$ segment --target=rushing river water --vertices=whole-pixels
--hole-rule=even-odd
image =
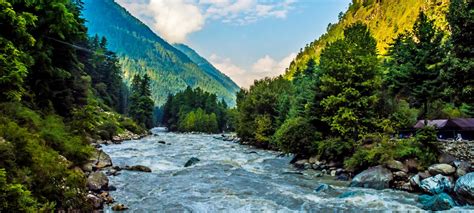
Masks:
[[[322,212],[335,212],[342,211],[358,212],[362,210],[381,211],[389,210],[402,211],[422,211],[416,200],[416,195],[403,192],[388,190],[379,191],[370,189],[352,188],[344,187],[348,183],[331,181],[331,178],[318,178],[313,170],[300,173],[288,163],[292,157],[281,157],[278,152],[255,149],[251,147],[215,139],[215,135],[166,133],[153,128],[154,135],[138,140],[126,141],[119,145],[112,145],[103,147],[104,151],[110,155],[114,164],[119,166],[132,165],[143,165],[151,168],[153,173],[148,173],[129,171],[121,171],[120,175],[110,177],[110,185],[116,186],[117,190],[110,193],[117,201],[126,205],[133,211],[140,212]],[[316,192],[315,189],[322,183],[327,183],[334,187],[335,191]],[[183,166],[192,157],[198,157],[201,161],[190,167]],[[164,140],[167,144],[157,143]]]

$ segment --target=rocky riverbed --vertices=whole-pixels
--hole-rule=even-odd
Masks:
[[[126,141],[120,144],[102,147],[103,151],[109,155],[115,166],[105,170],[104,174],[108,175],[109,196],[114,198],[115,204],[105,205],[105,211],[127,209],[131,211],[188,212],[253,212],[257,211],[270,212],[328,212],[341,211],[358,212],[363,210],[382,211],[389,210],[410,211],[424,210],[418,194],[388,189],[379,190],[348,186],[352,182],[334,179],[341,174],[349,174],[345,171],[328,169],[330,173],[323,173],[319,170],[299,168],[292,165],[293,156],[281,155],[281,153],[265,150],[259,150],[235,142],[236,139],[224,138],[218,135],[166,133],[154,128],[153,135],[137,140]],[[467,206],[456,206],[450,210],[463,211],[474,210]],[[443,201],[447,196],[441,195],[435,199]],[[422,198],[429,201],[434,199]]]

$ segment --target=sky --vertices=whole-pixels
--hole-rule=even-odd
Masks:
[[[157,34],[170,43],[184,43],[192,48],[221,71],[233,79],[240,87],[248,88],[256,80],[267,76],[272,77],[282,74],[302,47],[316,39],[325,32],[328,24],[337,22],[338,14],[346,10],[351,0],[114,0],[147,25]]]

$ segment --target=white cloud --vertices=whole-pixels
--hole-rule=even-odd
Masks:
[[[117,0],[118,3],[125,7],[135,16],[137,16],[157,33],[169,42],[174,43],[181,42],[185,42],[187,35],[193,32],[201,30],[205,22],[205,18],[201,12],[199,7],[192,3],[181,0],[151,0],[147,3],[141,2],[133,2],[125,0]]]
[[[224,58],[220,57],[213,53],[209,59],[209,60],[215,67],[227,75],[235,81],[239,86],[247,88],[253,84],[254,80],[261,79],[265,77],[274,77],[283,74],[290,64],[292,60],[296,57],[296,53],[292,53],[280,60],[276,60],[268,55],[266,55],[255,62],[250,69],[247,70],[236,65],[228,58]]]
[[[277,1],[259,0],[117,0],[115,1],[128,10],[166,40],[172,43],[185,42],[187,36],[191,33],[201,30],[207,19],[218,20],[224,23],[239,25],[243,25],[255,22],[264,18],[286,18],[288,11],[293,9],[294,0]]]

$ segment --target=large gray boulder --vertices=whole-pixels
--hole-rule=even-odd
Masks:
[[[474,172],[471,172],[459,178],[456,182],[455,186],[454,191],[457,196],[458,199],[463,202],[470,205],[474,205]]]
[[[434,176],[440,174],[448,176],[454,174],[456,170],[455,167],[452,166],[448,164],[433,164],[435,165],[431,165],[428,169],[429,173]]]
[[[420,187],[424,192],[432,194],[439,194],[443,192],[449,193],[451,192],[453,188],[453,184],[452,183],[451,178],[438,174],[438,175],[431,177],[425,179],[421,181],[420,186]]]
[[[471,168],[471,163],[466,161],[454,161],[454,164],[456,168],[456,177],[460,177],[465,175],[466,174],[470,172]]]
[[[93,172],[95,173],[91,173],[87,179],[87,187],[92,191],[98,191],[107,189],[109,181],[106,175],[102,172]]]
[[[455,202],[454,201],[449,195],[445,193],[440,193],[442,194],[432,195],[434,196],[427,195],[423,195],[419,196],[418,201],[422,204],[422,208],[426,210],[435,211],[443,211],[448,210],[454,207],[455,206]]]
[[[389,188],[390,183],[393,179],[393,176],[391,172],[387,169],[381,166],[375,166],[377,167],[372,167],[360,173],[353,178],[350,184],[351,187],[360,187],[378,189],[382,189]]]

